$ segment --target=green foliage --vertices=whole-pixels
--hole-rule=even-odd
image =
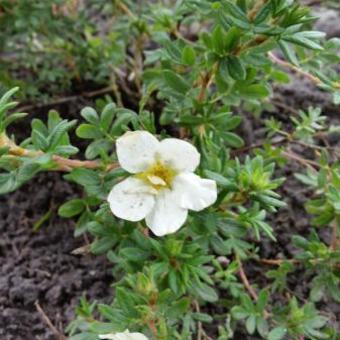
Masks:
[[[73,85],[92,84],[108,87],[114,95],[82,109],[78,120],[68,120],[52,109],[43,119],[31,118],[31,132],[20,143],[10,136],[14,123],[26,114],[13,111],[17,103],[11,99],[17,92],[16,86],[0,98],[0,194],[12,192],[42,171],[63,171],[64,179],[82,187],[84,193],[62,204],[57,211],[61,217],[76,219],[75,237],[86,234],[91,244],[78,250],[106,256],[112,265],[113,293],[110,303],[100,304],[81,298],[75,320],[67,327],[72,340],[97,340],[99,335],[127,330],[142,332],[151,339],[192,339],[205,334],[204,327],[211,322],[220,340],[248,334],[270,340],[335,338],[335,331],[327,318],[318,311],[313,303],[339,301],[339,246],[337,240],[340,222],[340,168],[335,156],[318,142],[322,136],[340,131],[338,126],[328,126],[326,113],[317,108],[309,108],[283,120],[271,112],[270,99],[278,83],[288,83],[290,77],[273,62],[272,54],[280,49],[285,60],[317,80],[317,85],[333,95],[335,104],[339,101],[339,77],[332,65],[339,63],[339,39],[326,40],[323,33],[313,30],[310,9],[289,0],[237,0],[233,1],[187,0],[173,2],[91,1],[78,8],[77,1],[50,0],[42,2],[25,0],[17,2],[3,1],[0,6],[0,36],[5,53],[13,53],[14,63],[1,58],[0,77],[6,90],[20,82],[25,99],[63,93]],[[169,135],[191,140],[202,156],[197,173],[216,182],[218,189],[217,201],[205,211],[190,213],[183,228],[173,235],[157,238],[150,234],[143,222],[129,222],[113,216],[105,200],[112,187],[127,177],[127,173],[117,165],[115,140],[129,130],[146,130],[163,138]],[[310,190],[305,205],[313,229],[310,236],[291,235],[294,257],[266,262],[279,266],[266,268],[261,262],[264,251],[279,238],[280,226],[273,223],[275,212],[289,212],[292,204],[279,187],[284,183],[282,166],[294,161],[302,168],[292,175]],[[253,113],[266,135],[257,143],[249,145],[244,130],[249,113]],[[302,272],[308,284],[301,302],[292,296],[291,277]],[[261,268],[261,279],[248,283],[244,270],[251,273],[253,264],[256,272]],[[305,158],[294,146],[315,151],[316,159]],[[97,24],[93,13],[100,15],[103,21]],[[24,67],[24,77],[18,73]],[[49,218],[50,212],[41,221]]]

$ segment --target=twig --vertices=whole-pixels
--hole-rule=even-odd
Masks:
[[[236,260],[238,264],[239,272],[240,277],[245,287],[255,302],[256,301],[258,300],[258,295],[255,290],[251,285],[249,282],[243,267],[242,261],[238,255],[236,255]],[[270,313],[266,312],[268,311],[264,309],[263,311],[263,315],[266,320],[270,315]]]
[[[279,266],[282,264],[287,262],[293,264],[298,264],[302,263],[302,261],[297,259],[260,259],[256,261],[264,264],[271,265]],[[324,260],[325,259],[321,259],[315,258],[317,259],[313,259],[307,260],[310,264],[315,265],[316,265],[323,262]],[[335,268],[340,268],[340,265],[336,263],[334,265]]]
[[[294,65],[286,61],[281,59],[276,56],[271,52],[268,52],[268,55],[271,60],[275,63],[286,68],[288,68],[292,70],[296,73],[301,75],[305,77],[317,85],[323,83],[321,79],[313,75],[302,69],[301,69]],[[340,83],[334,81],[332,85],[336,88],[340,89]]]
[[[158,333],[156,325],[154,320],[153,319],[148,322],[148,326],[150,330],[155,338],[156,340],[158,337]]]
[[[256,15],[261,7],[266,1],[267,0],[259,0],[261,1],[257,1],[251,10],[248,14],[248,19],[251,21],[253,21]]]
[[[201,77],[201,82],[202,80],[201,87],[197,100],[199,103],[203,102],[206,92],[212,83],[213,79],[218,68],[218,63],[215,63],[210,72]]]
[[[117,3],[118,7],[126,14],[133,19],[135,19],[136,21],[137,18],[131,11],[122,1],[123,0],[118,0]]]
[[[278,266],[282,264],[283,263],[287,262],[295,264],[295,263],[299,263],[299,261],[295,259],[259,259],[258,261],[264,264],[273,265],[278,265]]]
[[[236,155],[241,154],[244,152],[249,151],[256,148],[262,147],[264,144],[263,140],[262,142],[257,143],[246,146],[235,150],[232,150],[231,152],[233,156]],[[285,137],[283,138],[281,138],[275,141],[271,141],[269,142],[271,145],[275,145],[287,142],[287,138]]]
[[[252,286],[250,284],[244,270],[243,265],[239,257],[240,256],[236,256],[237,264],[238,262],[239,274],[241,279],[245,287],[254,300],[257,301],[258,297],[257,293],[256,292]]]
[[[39,304],[37,300],[35,303],[35,306],[39,314],[44,322],[46,323],[53,333],[57,340],[67,340],[68,338],[61,333],[60,332],[52,323]]]
[[[334,221],[331,223],[332,231],[332,235],[331,239],[330,248],[331,250],[336,251],[337,249],[338,242],[337,235],[337,230],[338,226],[336,221]]]
[[[103,167],[102,163],[98,160],[89,161],[85,160],[70,159],[57,155],[52,156],[53,161],[57,164],[57,168],[55,170],[59,171],[68,172],[73,169],[77,168],[98,169]],[[17,145],[3,133],[0,137],[0,147],[9,147],[8,154],[12,156],[29,157],[38,157],[44,155],[43,151],[38,151],[26,149],[21,147]],[[103,168],[108,171],[118,167],[118,163],[114,162]]]
[[[90,98],[103,94],[109,93],[110,92],[114,92],[114,87],[111,85],[94,91],[81,93],[78,95],[71,96],[59,98],[53,101],[46,103],[40,103],[29,105],[25,105],[17,108],[16,111],[21,112],[29,111],[33,109],[46,107],[63,104],[68,102],[77,100],[79,97],[83,97]]]
[[[296,161],[308,167],[319,169],[321,165],[316,162],[308,159],[303,158],[295,153],[294,153],[290,151],[282,151],[282,154],[288,158]]]
[[[202,324],[203,323],[199,321],[198,323],[198,327],[197,340],[203,340],[201,339],[209,340],[213,340],[212,338],[207,335],[203,328]],[[194,306],[197,313],[200,313],[200,307],[198,301],[194,300],[193,303]]]
[[[198,327],[197,340],[202,340],[203,333],[202,322],[198,321]],[[201,312],[200,311],[199,303],[195,300],[194,299],[193,303],[197,313]]]

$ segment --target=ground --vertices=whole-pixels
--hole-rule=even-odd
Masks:
[[[73,238],[74,222],[57,216],[57,210],[60,204],[69,198],[81,194],[79,188],[64,181],[60,173],[41,174],[14,193],[0,197],[0,231],[2,236],[0,240],[0,338],[4,340],[38,339],[45,340],[55,339],[52,330],[43,319],[42,313],[38,311],[37,304],[60,332],[64,332],[66,326],[74,318],[74,309],[81,296],[85,295],[91,300],[105,301],[111,294],[111,266],[104,257],[88,255],[73,255],[72,251],[87,243],[86,238]],[[299,169],[297,164],[289,163],[285,168],[280,170],[288,179],[282,187],[281,192],[289,206],[272,217],[271,223],[279,242],[275,244],[269,241],[261,242],[261,257],[268,258],[292,257],[294,250],[290,244],[291,234],[307,235],[310,224],[304,210],[303,204],[310,192],[291,175]],[[293,110],[302,109],[306,110],[310,105],[320,106],[333,124],[339,124],[340,108],[333,105],[330,96],[305,80],[296,80],[290,84],[276,89],[273,102],[277,108],[277,114],[284,122]],[[340,36],[339,14],[335,12],[322,11],[323,17],[319,22],[317,28],[326,30],[330,36]],[[258,141],[262,134],[261,128],[255,129],[249,127],[258,126],[257,120],[247,114],[241,131],[248,144]],[[298,270],[289,280],[289,288],[302,298],[308,293],[309,286],[308,277],[304,277]],[[263,267],[253,263],[245,267],[250,281],[262,285],[266,283],[263,274]],[[328,303],[317,306],[335,322],[336,315],[340,315],[340,308],[337,304]],[[39,230],[34,231],[34,225],[50,208],[52,212],[50,219],[41,226]],[[65,117],[80,111],[70,103],[59,107]],[[28,125],[28,120],[16,125],[15,132],[21,134]],[[321,235],[327,243],[330,234],[326,231]],[[234,339],[246,339],[246,335],[236,335]],[[328,140],[333,146],[340,141]],[[40,109],[40,114],[44,115],[47,109]],[[76,105],[81,107],[84,102],[80,100]],[[248,339],[257,339],[253,336]],[[330,25],[331,19],[334,24]]]

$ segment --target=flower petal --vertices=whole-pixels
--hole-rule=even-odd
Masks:
[[[187,209],[184,209],[178,206],[174,192],[167,189],[164,189],[157,195],[154,207],[150,213],[146,217],[146,224],[152,231],[156,236],[162,236],[176,232],[184,223],[186,219],[188,214]]]
[[[159,140],[150,133],[146,131],[136,131],[132,132],[127,132],[122,136],[117,139],[116,143],[116,147],[118,160],[122,168],[131,173],[136,173],[141,172],[147,169],[150,165],[154,163],[155,159],[155,153],[159,145]]]
[[[168,138],[161,141],[159,145],[158,151],[158,155],[163,162],[178,171],[185,171],[192,172],[196,169],[199,164],[200,160],[200,155],[196,148],[191,144],[185,141],[179,139],[173,138]]]
[[[129,177],[113,187],[107,199],[113,214],[118,217],[130,221],[138,221],[143,219],[152,209],[155,203],[154,195],[157,191],[143,182],[143,181],[133,177]]]
[[[216,201],[217,197],[217,189],[216,182],[212,180],[208,179],[204,179],[192,173],[182,173],[174,178],[173,188],[174,192],[177,197],[177,202],[182,208],[191,210],[198,211],[202,210],[211,205]]]
[[[113,333],[100,335],[99,336],[100,339],[113,340],[148,340],[148,338],[144,335],[141,333],[130,333],[128,330],[122,333],[118,333],[112,334]]]

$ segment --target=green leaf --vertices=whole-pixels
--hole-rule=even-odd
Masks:
[[[27,116],[27,113],[15,113],[11,114],[7,117],[4,119],[3,123],[3,127],[6,128],[12,123],[17,120],[23,118]]]
[[[284,337],[287,333],[287,329],[284,327],[276,327],[269,332],[268,336],[268,340],[280,340],[284,338]]]
[[[115,103],[110,103],[106,105],[103,110],[100,117],[100,126],[106,131],[108,131],[111,124],[113,120],[115,113],[116,106]]]
[[[225,47],[225,51],[228,52],[233,51],[237,46],[239,42],[240,36],[241,35],[240,32],[239,28],[232,26],[228,31],[225,37],[224,43]]]
[[[33,226],[33,232],[37,232],[45,222],[49,220],[51,216],[52,215],[53,209],[49,209],[48,211],[35,222]]]
[[[93,125],[89,124],[81,124],[76,130],[76,135],[81,138],[86,139],[98,139],[102,137],[102,133],[99,129],[99,128]]]
[[[191,66],[195,64],[196,57],[196,53],[194,49],[191,46],[187,45],[187,47],[186,45],[182,51],[182,60],[183,64],[189,65]]]
[[[100,238],[92,243],[90,248],[92,253],[97,254],[103,254],[112,249],[116,243],[117,241],[115,237],[105,236],[107,237],[104,237]]]
[[[2,96],[0,100],[0,105],[2,105],[6,103],[10,98],[15,93],[19,90],[19,87],[15,87],[9,90],[4,94]]]
[[[323,50],[323,47],[319,44],[313,40],[309,39],[312,38],[316,38],[312,35],[311,37],[309,34],[305,34],[309,32],[299,32],[292,35],[287,35],[282,37],[283,40],[288,41],[301,46],[315,50]]]
[[[255,332],[256,326],[256,317],[255,315],[251,315],[247,318],[246,323],[246,327],[247,331],[249,334],[253,334]]]
[[[264,338],[267,336],[268,332],[268,321],[261,317],[257,317],[256,320],[256,328],[260,335]]]
[[[184,315],[188,310],[190,306],[190,299],[185,297],[177,301],[173,304],[171,306],[167,311],[166,315],[171,319],[177,319],[178,317],[178,315]]]
[[[224,34],[222,29],[220,25],[216,26],[212,34],[212,44],[215,51],[217,53],[221,55],[223,54],[224,50]]]
[[[209,170],[204,170],[204,173],[206,177],[215,181],[220,186],[227,189],[234,190],[238,188],[237,186],[228,179],[220,174],[213,172]]]
[[[121,135],[124,130],[125,132],[128,128],[127,125],[132,122],[137,118],[137,116],[135,112],[131,110],[123,108],[118,108],[120,109],[116,109],[116,118],[112,126],[110,131],[110,135],[115,136]]]
[[[245,145],[243,139],[236,134],[231,132],[224,132],[220,134],[222,134],[224,142],[228,145],[235,148],[239,148]]]
[[[145,251],[135,247],[126,247],[121,250],[119,254],[124,258],[125,258],[130,261],[137,262],[144,261],[148,258],[149,254],[149,253]]]
[[[340,91],[338,90],[339,91],[335,91],[333,94],[333,102],[335,105],[339,105],[340,103]]]
[[[236,80],[245,80],[246,76],[246,72],[242,62],[241,62],[240,58],[233,56],[229,56],[227,57],[228,63],[228,70],[231,77]]]
[[[32,130],[32,141],[35,147],[40,150],[45,151],[47,150],[49,145],[47,139],[42,133],[37,130],[33,129],[35,130]]]
[[[79,199],[74,199],[65,203],[61,206],[60,206],[58,210],[58,214],[63,217],[72,217],[79,214],[84,210],[85,206],[83,200]]]
[[[82,109],[80,114],[86,121],[94,125],[98,125],[99,123],[99,118],[97,112],[91,107],[86,107]]]
[[[193,289],[199,296],[201,298],[205,301],[210,302],[215,302],[218,300],[218,296],[215,290],[206,284],[200,283],[200,284],[193,287]]]
[[[77,121],[75,120],[69,122],[66,120],[62,120],[53,128],[48,138],[49,144],[49,149],[54,149],[58,144],[62,142],[62,140],[69,129],[70,129],[75,125]]]
[[[269,90],[266,85],[262,84],[254,84],[252,85],[239,87],[239,89],[241,97],[245,98],[246,99],[260,99],[268,97],[270,93]]]
[[[282,40],[278,40],[280,41],[278,43],[281,50],[287,60],[291,63],[296,66],[299,66],[299,62],[293,49],[289,44]]]
[[[211,323],[213,322],[213,318],[209,315],[205,313],[201,313],[195,312],[197,313],[192,313],[192,316],[195,320],[200,321],[206,323]]]
[[[267,291],[263,290],[259,294],[257,302],[257,307],[258,311],[262,313],[264,310],[268,299],[268,295]]]
[[[272,7],[272,3],[270,1],[266,3],[257,11],[254,21],[255,26],[256,25],[260,25],[259,24],[264,22],[268,17],[271,12]]]
[[[173,90],[178,93],[182,95],[184,95],[188,92],[190,88],[190,84],[185,81],[184,78],[170,70],[164,70],[163,73],[163,78],[167,86],[168,86]]]
[[[178,294],[179,290],[178,282],[175,270],[171,269],[170,269],[168,277],[168,282],[169,286],[174,293],[177,294]]]
[[[234,319],[238,320],[242,320],[248,317],[249,315],[249,314],[243,307],[239,306],[236,306],[232,308],[231,313]]]

